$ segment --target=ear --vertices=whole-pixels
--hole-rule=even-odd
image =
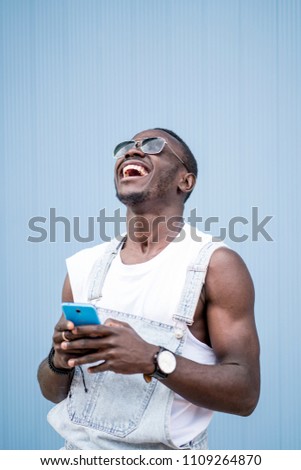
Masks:
[[[183,193],[188,193],[192,191],[196,183],[196,178],[194,174],[192,173],[187,173],[183,174],[181,179],[178,184],[178,189]]]

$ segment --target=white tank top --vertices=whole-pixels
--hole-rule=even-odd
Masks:
[[[173,325],[172,315],[176,312],[182,290],[184,286],[187,266],[194,260],[202,245],[212,240],[211,236],[198,231],[196,232],[201,242],[193,240],[190,235],[190,226],[186,224],[184,228],[186,234],[184,240],[172,242],[155,257],[144,263],[129,265],[123,264],[119,252],[115,257],[107,274],[102,291],[103,296],[98,305],[103,308],[119,311]],[[172,440],[179,446],[191,440],[202,431],[206,429],[212,417],[213,411],[195,406],[175,393],[171,414],[170,429]],[[90,271],[97,258],[102,255],[108,244],[104,243],[95,247],[83,250],[67,259],[67,266],[74,299],[74,302],[87,302],[88,296],[88,287],[87,282]],[[213,351],[210,347],[196,339],[188,330],[187,338],[183,351],[183,356],[196,362],[209,365],[217,362]]]

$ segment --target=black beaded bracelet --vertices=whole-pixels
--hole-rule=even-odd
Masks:
[[[55,367],[55,366],[53,363],[53,357],[55,353],[54,347],[52,347],[49,353],[48,358],[48,365],[51,370],[55,373],[61,375],[69,375],[74,372],[74,368],[70,369],[63,369]]]

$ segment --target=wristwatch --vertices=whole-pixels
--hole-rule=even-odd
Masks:
[[[176,356],[172,352],[168,350],[161,346],[159,350],[154,357],[155,371],[149,376],[158,379],[165,379],[175,370],[176,366]]]

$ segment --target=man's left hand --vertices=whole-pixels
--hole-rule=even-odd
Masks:
[[[86,354],[69,359],[68,364],[71,367],[105,361],[98,365],[89,367],[89,372],[94,373],[102,372],[110,370],[116,373],[129,374],[141,373],[145,374],[149,374],[153,373],[154,369],[153,357],[159,348],[143,340],[128,323],[123,322],[111,319],[108,319],[104,325],[88,325],[77,327],[72,331],[72,341],[67,342],[63,342],[61,347],[71,355],[73,350],[78,352],[82,349]],[[91,354],[87,354],[88,349],[91,349]]]

